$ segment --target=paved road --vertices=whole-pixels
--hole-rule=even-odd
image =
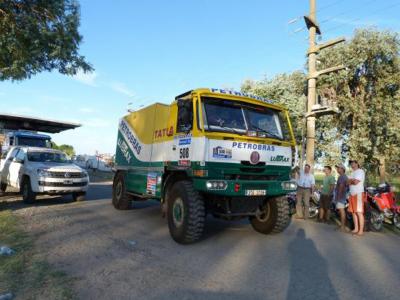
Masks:
[[[20,204],[14,206],[16,211],[26,217],[26,226],[36,235],[38,247],[47,253],[49,261],[76,278],[75,286],[79,299],[400,299],[400,236],[393,233],[369,233],[360,238],[334,231],[334,226],[295,220],[283,234],[265,236],[254,232],[248,223],[243,221],[232,223],[209,218],[205,239],[194,245],[182,246],[175,243],[169,236],[166,220],[161,218],[159,207],[156,202],[141,202],[131,211],[117,211],[110,204],[111,189],[109,184],[92,184],[88,197],[90,201],[82,203],[71,203],[68,198],[43,199],[38,205],[30,207]]]

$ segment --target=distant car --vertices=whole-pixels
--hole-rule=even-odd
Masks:
[[[72,163],[67,156],[63,152],[58,150],[35,147],[11,147],[3,160],[0,167],[1,175],[1,184],[0,189],[4,192],[8,186],[19,189],[22,195],[24,202],[31,203],[35,201],[37,194],[48,194],[52,195],[65,194],[72,194],[74,201],[84,201],[89,182],[88,172]]]

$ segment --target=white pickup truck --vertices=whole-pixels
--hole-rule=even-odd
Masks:
[[[35,201],[37,194],[48,194],[52,195],[61,194],[72,194],[74,201],[84,201],[88,187],[89,179],[87,172],[81,168],[73,164],[64,153],[58,150],[44,148],[16,146],[11,148],[3,157],[0,167],[1,175],[0,188],[3,193],[9,185],[10,186],[19,189],[22,194],[23,201],[27,203],[31,203]]]

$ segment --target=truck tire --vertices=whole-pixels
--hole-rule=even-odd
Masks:
[[[274,233],[278,233],[283,231],[290,225],[291,219],[289,209],[289,205],[286,197],[279,197],[273,198],[267,201],[263,211],[259,215],[250,217],[250,221],[253,228],[258,232],[265,234]]]
[[[86,193],[84,192],[77,192],[72,194],[73,201],[78,202],[84,201],[86,196]]]
[[[7,188],[7,184],[2,182],[0,184],[0,190],[3,194],[5,192]]]
[[[23,202],[27,204],[31,204],[35,202],[36,198],[36,193],[32,191],[30,179],[29,177],[24,177],[24,178],[22,181],[20,190],[22,194]]]
[[[169,231],[171,236],[177,243],[184,244],[189,244],[197,241],[203,236],[205,221],[205,207],[203,198],[193,187],[192,183],[189,181],[177,181],[172,187],[169,193],[167,214]]]
[[[131,200],[129,196],[126,191],[125,178],[124,173],[120,172],[118,172],[114,177],[113,187],[112,192],[112,203],[115,208],[119,210],[127,210],[131,208]]]

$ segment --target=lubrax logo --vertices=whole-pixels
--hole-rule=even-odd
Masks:
[[[274,157],[273,158],[272,156],[270,160],[276,162],[288,162],[289,160],[289,158],[282,155],[278,155]]]
[[[275,151],[275,147],[272,145],[267,145],[250,143],[242,142],[233,142],[232,144],[232,148],[244,149],[248,149],[262,151]]]

